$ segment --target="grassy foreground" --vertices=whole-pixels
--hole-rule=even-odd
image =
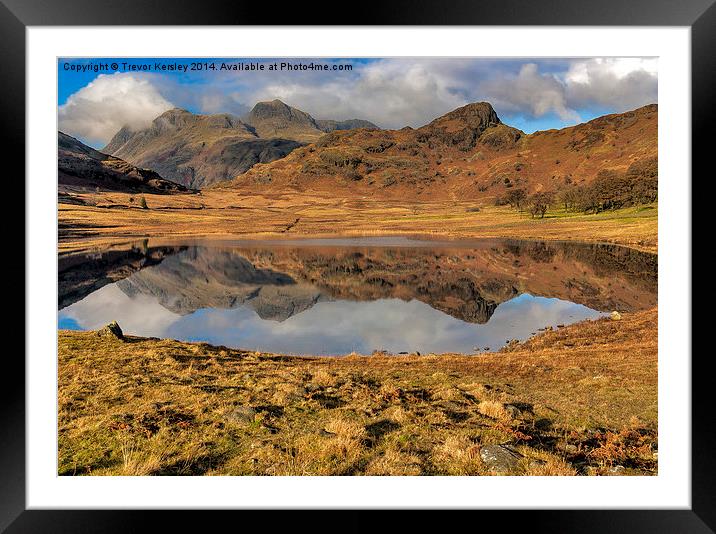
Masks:
[[[540,334],[525,342],[509,344],[499,352],[470,356],[461,355],[351,356],[343,358],[306,358],[242,351],[196,343],[128,337],[124,341],[90,332],[59,331],[59,475],[486,475],[493,474],[542,475],[657,474],[657,310],[623,315],[622,320],[588,321]]]
[[[265,237],[317,237],[395,235],[417,235],[450,238],[483,238],[566,239],[593,242],[612,242],[656,253],[658,244],[657,205],[627,208],[593,215],[569,213],[562,210],[549,211],[544,219],[532,219],[527,213],[519,213],[507,207],[479,206],[474,201],[446,200],[403,201],[366,198],[343,199],[314,193],[256,194],[248,195],[230,191],[209,189],[199,194],[145,195],[148,209],[141,209],[138,196],[121,193],[77,193],[61,196],[58,209],[59,231],[59,252],[67,252],[104,245],[119,238],[133,239],[151,236],[171,238],[237,236],[248,238]]]

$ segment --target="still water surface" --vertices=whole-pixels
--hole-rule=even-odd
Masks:
[[[374,351],[436,353],[496,350],[511,339],[525,339],[542,328],[597,318],[613,310],[630,311],[656,306],[657,256],[611,245],[494,240],[455,242],[416,241],[400,237],[270,242],[206,242],[149,247],[147,243],[98,253],[60,257],[58,328],[96,329],[115,319],[127,334],[205,342],[239,348],[299,354],[336,355]]]

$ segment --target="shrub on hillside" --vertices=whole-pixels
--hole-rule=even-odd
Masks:
[[[655,202],[658,197],[658,163],[656,157],[635,162],[624,172],[609,170],[600,171],[594,181],[588,185],[567,187],[558,193],[559,201],[568,210],[596,213],[603,211]]]

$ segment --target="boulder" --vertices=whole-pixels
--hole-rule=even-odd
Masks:
[[[238,406],[229,411],[226,415],[226,419],[230,422],[242,424],[249,424],[253,422],[257,413],[255,409],[249,406]]]
[[[101,337],[115,338],[120,340],[124,340],[124,336],[122,331],[120,327],[116,321],[113,321],[105,326],[101,329],[97,331],[97,335]]]
[[[505,403],[504,408],[506,412],[510,417],[512,419],[516,419],[520,417],[522,412],[521,411],[518,407],[511,404],[506,404]]]
[[[502,444],[486,445],[480,449],[480,456],[483,462],[492,473],[502,475],[511,474],[515,474],[519,461],[523,456],[511,446]]]
[[[613,311],[610,315],[610,319],[613,320],[621,320],[622,318],[621,314],[617,311]]]

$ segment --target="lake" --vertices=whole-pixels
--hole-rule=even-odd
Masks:
[[[497,350],[512,339],[523,340],[542,329],[601,317],[614,310],[625,312],[651,308],[657,305],[657,256],[617,245],[510,240],[434,241],[386,237],[273,241],[197,240],[173,243],[148,241],[112,247],[102,251],[59,256],[58,329],[92,330],[116,320],[126,334],[193,341],[259,351],[320,355],[369,354],[374,351],[435,353]]]

